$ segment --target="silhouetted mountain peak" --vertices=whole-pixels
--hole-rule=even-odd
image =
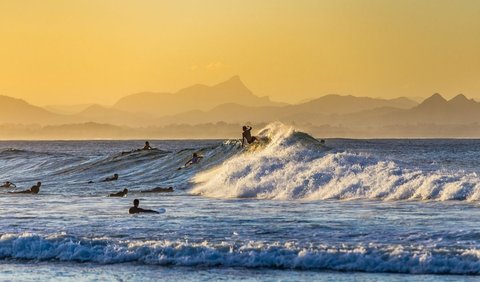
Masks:
[[[237,75],[236,75],[225,81],[213,86],[213,88],[227,89],[231,91],[239,91],[247,93],[252,94],[252,93],[241,80],[239,76]]]
[[[437,93],[436,93],[431,96],[423,101],[418,107],[433,107],[446,105],[448,104],[447,100]]]
[[[425,101],[429,100],[434,101],[447,101],[443,96],[438,93],[434,93],[434,94],[425,100]]]
[[[462,94],[459,94],[450,100],[449,103],[452,107],[458,110],[463,111],[475,111],[480,109],[479,104],[475,101],[473,99],[469,99]]]
[[[460,103],[471,102],[471,100],[469,100],[466,96],[462,94],[458,94],[458,95],[448,101],[451,103]]]

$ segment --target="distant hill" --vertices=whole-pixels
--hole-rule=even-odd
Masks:
[[[90,122],[105,123],[117,125],[128,126],[137,126],[150,125],[154,124],[154,119],[151,117],[145,115],[135,114],[123,111],[113,108],[109,108],[99,105],[92,105],[74,116],[76,120],[85,122]]]
[[[214,122],[222,121],[234,123],[255,122],[267,122],[277,120],[287,122],[305,122],[315,124],[323,124],[334,121],[343,120],[338,116],[382,108],[389,108],[388,112],[411,108],[417,105],[417,103],[405,98],[389,99],[391,100],[373,98],[335,95],[328,95],[302,104],[277,107],[268,106],[258,107],[252,107],[231,103],[220,105],[209,111],[190,111],[180,114],[163,117],[159,119],[159,124],[184,123],[190,124]],[[380,113],[385,113],[385,110]]]
[[[42,107],[45,109],[53,113],[65,115],[70,115],[79,113],[83,111],[89,107],[93,106],[95,104],[78,104],[74,105],[49,105]]]
[[[472,99],[468,99],[462,94],[460,94],[448,101],[439,94],[437,93],[426,99],[417,106],[412,108],[412,109],[386,114],[380,117],[385,123],[392,124],[421,123],[452,124],[463,124],[467,123],[480,122],[480,103],[479,103]]]
[[[242,124],[262,125],[274,121],[280,121],[319,136],[348,137],[480,137],[480,103],[461,94],[447,100],[439,94],[435,94],[418,103],[407,98],[385,99],[336,95],[328,95],[293,105],[272,102],[266,97],[255,96],[236,76],[215,86],[196,85],[181,90],[175,93],[141,93],[128,96],[120,100],[112,107],[97,105],[77,105],[65,108],[70,114],[56,113],[30,104],[23,100],[0,95],[0,138],[138,138],[153,136],[160,138],[208,138],[228,136],[237,136]]]
[[[221,104],[230,103],[234,103],[246,106],[280,106],[285,104],[273,102],[267,97],[259,97],[253,94],[244,84],[237,75],[228,80],[213,86],[208,86],[199,84],[180,90],[175,93],[163,93],[147,92],[139,93],[127,96],[119,100],[113,107],[123,111],[135,113],[147,113],[158,117],[175,114],[192,110],[209,110]]]
[[[292,111],[307,112],[323,114],[345,114],[363,111],[383,107],[389,107],[401,109],[409,109],[419,104],[407,98],[402,97],[394,99],[382,99],[378,98],[362,97],[335,95],[331,94],[304,103],[291,106]]]
[[[53,113],[44,109],[40,107],[34,106],[28,103],[23,100],[1,95],[0,96],[0,123],[27,124],[31,124],[38,123],[36,124],[58,123],[60,118],[64,118],[64,122],[69,120],[68,119]]]

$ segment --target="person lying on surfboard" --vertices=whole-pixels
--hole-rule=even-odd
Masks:
[[[136,199],[133,201],[133,205],[135,205],[129,209],[129,214],[146,213],[159,213],[159,212],[152,210],[139,208],[139,201],[140,200]]]
[[[179,170],[183,168],[185,168],[193,164],[197,164],[203,157],[204,156],[200,156],[196,153],[193,153],[192,157],[191,159],[187,161],[183,167],[180,167],[176,170]]]
[[[252,127],[248,126],[243,126],[242,129],[243,129],[242,138],[242,147],[244,147],[245,143],[245,139],[249,145],[250,144],[254,142],[254,141],[258,141],[258,138],[254,136],[251,136],[251,133]]]
[[[124,190],[119,192],[110,194],[109,196],[112,197],[123,197],[127,195],[128,194],[128,190],[126,187]]]
[[[173,187],[163,188],[165,187],[155,187],[155,188],[148,190],[142,190],[139,192],[144,193],[163,193],[172,192],[174,191]]]
[[[147,142],[146,140],[145,145],[141,150],[152,150],[153,149],[150,145],[148,140]]]
[[[13,183],[9,181],[6,181],[5,183],[0,186],[2,188],[16,188],[16,185]]]
[[[38,194],[40,190],[41,182],[37,182],[37,184],[32,186],[30,189],[22,191],[17,191],[19,192],[12,191],[8,193],[17,194]]]
[[[113,176],[105,178],[105,179],[101,181],[103,182],[107,182],[114,181],[118,180],[119,176],[119,175],[115,173]]]

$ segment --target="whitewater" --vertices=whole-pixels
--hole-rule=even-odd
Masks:
[[[480,272],[480,230],[478,226],[480,191],[480,141],[470,139],[366,140],[328,139],[325,144],[298,129],[274,122],[257,132],[265,141],[243,149],[239,140],[149,140],[155,151],[130,151],[143,146],[143,141],[0,141],[0,181],[12,181],[18,185],[15,189],[0,188],[0,280],[42,281],[65,280],[140,281],[175,280],[361,280],[407,280],[430,281],[464,279],[476,279]],[[141,200],[141,207],[167,210],[162,214],[128,215],[128,209],[136,197]],[[43,181],[39,195],[15,195],[7,192],[26,189],[38,181]],[[200,163],[179,170],[195,151],[204,157]],[[140,193],[158,186],[175,188],[173,193]],[[126,188],[130,191],[126,198],[113,198],[107,196]],[[119,181],[100,182],[115,173],[120,174]]]

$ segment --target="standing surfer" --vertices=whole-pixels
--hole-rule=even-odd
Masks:
[[[244,147],[245,143],[245,139],[249,145],[250,144],[254,142],[254,141],[258,141],[258,138],[254,136],[251,136],[251,133],[252,127],[248,126],[243,126],[242,129],[243,129],[242,138],[242,147]]]

